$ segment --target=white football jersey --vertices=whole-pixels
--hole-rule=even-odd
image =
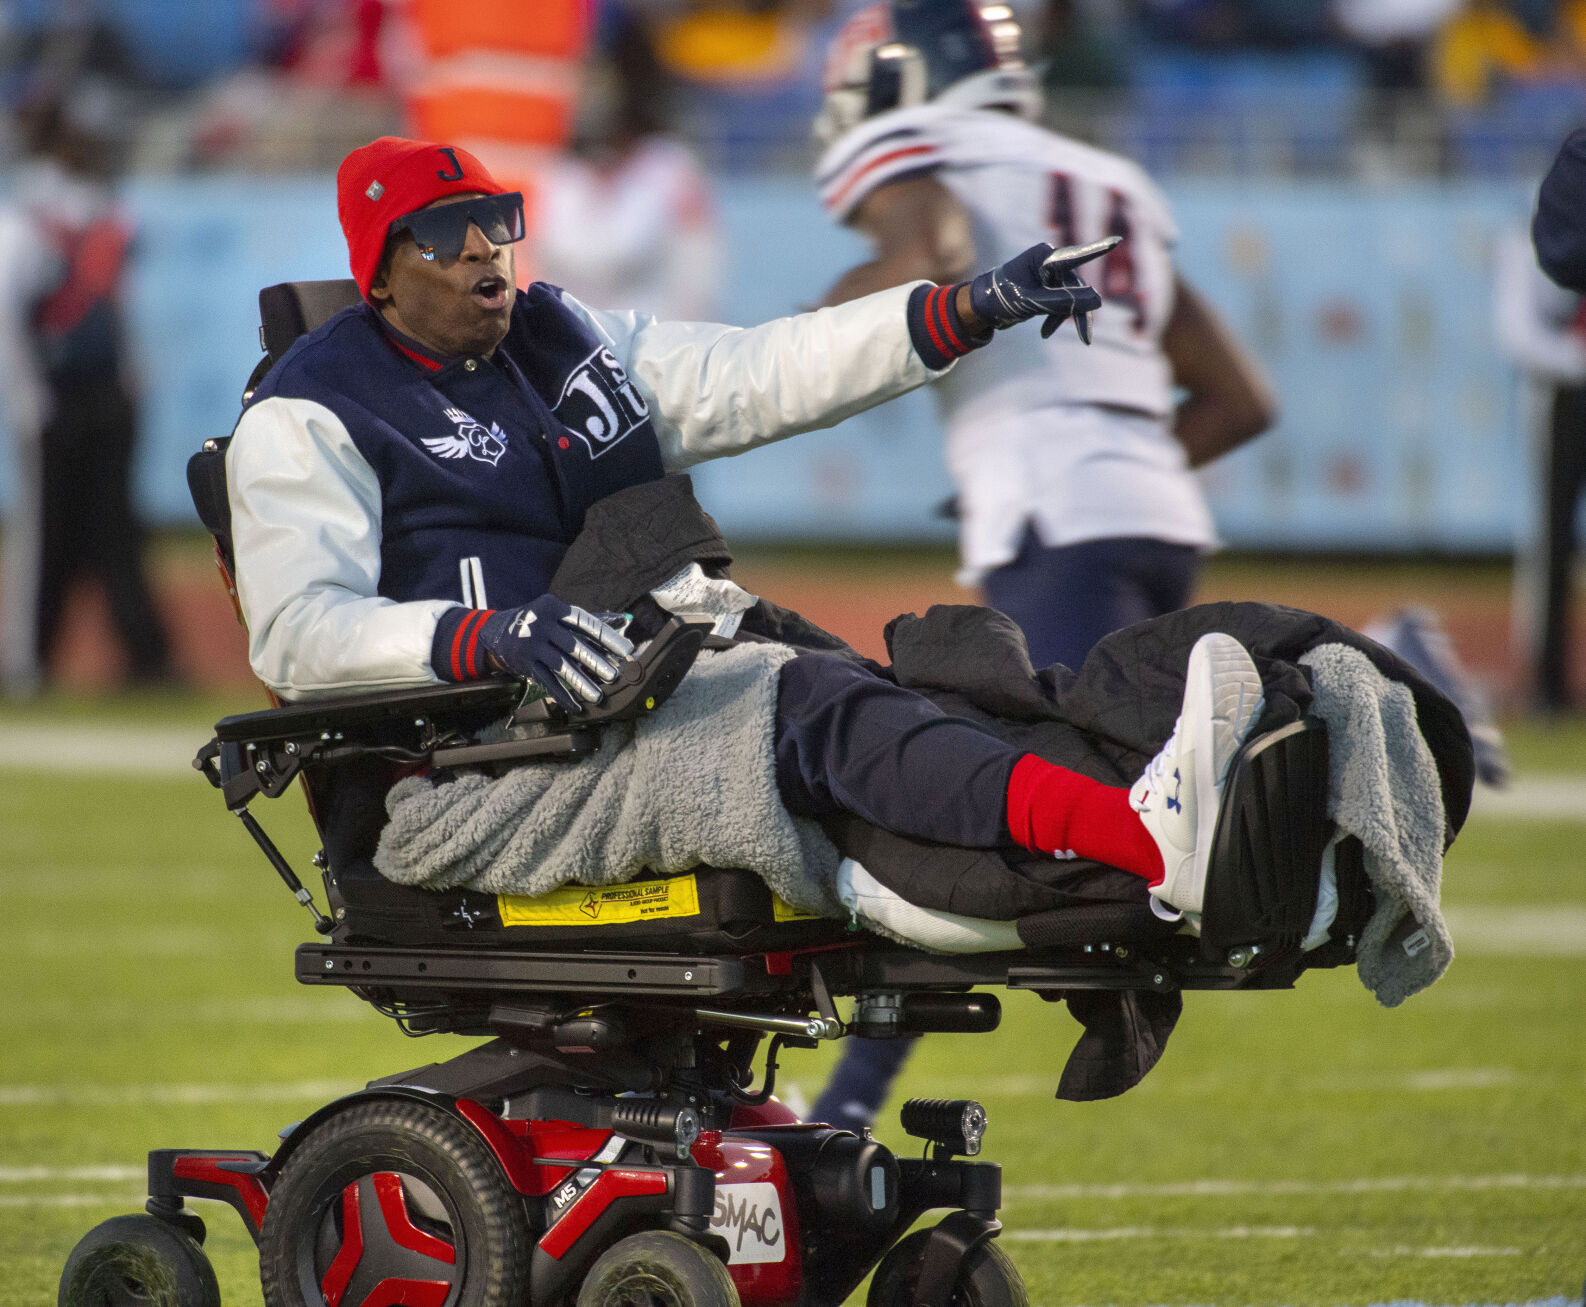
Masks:
[[[863,199],[878,187],[908,176],[931,173],[963,203],[972,217],[978,267],[990,269],[1042,240],[1059,246],[1083,244],[1116,234],[1126,239],[1108,255],[1080,271],[1101,292],[1105,306],[1092,317],[1093,345],[1085,347],[1071,328],[1042,341],[1038,330],[1020,331],[966,360],[945,383],[948,411],[972,393],[978,405],[1002,407],[1003,390],[1012,406],[1057,402],[1105,403],[1158,414],[1172,410],[1170,370],[1159,346],[1172,307],[1173,277],[1171,251],[1178,232],[1164,197],[1139,166],[994,109],[955,110],[928,103],[875,116],[841,137],[824,155],[816,171],[822,204],[838,222],[847,222]]]
[[[839,222],[848,222],[864,198],[882,185],[931,174],[954,194],[972,217],[977,269],[994,268],[1041,240],[1057,246],[1085,244],[1115,234],[1125,238],[1113,251],[1079,270],[1102,294],[1104,306],[1091,317],[1093,343],[1087,348],[1070,325],[1043,340],[1035,323],[1003,331],[992,345],[969,355],[933,388],[948,435],[948,458],[960,491],[966,581],[1015,556],[1025,521],[1035,521],[1044,544],[1059,545],[1108,536],[1141,536],[1200,546],[1216,543],[1212,520],[1170,425],[1175,404],[1172,371],[1160,342],[1173,308],[1176,225],[1163,194],[1138,165],[997,110],[953,108],[937,102],[895,110],[864,121],[834,142],[817,163],[816,182],[824,208]]]

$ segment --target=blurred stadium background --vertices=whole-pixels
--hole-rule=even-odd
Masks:
[[[1527,223],[1538,179],[1569,128],[1586,123],[1586,4],[1579,0],[1009,0],[1044,71],[1051,124],[1139,158],[1161,180],[1183,226],[1182,265],[1276,377],[1280,426],[1205,473],[1228,553],[1207,573],[1206,597],[1254,597],[1315,607],[1355,623],[1412,600],[1441,610],[1464,658],[1510,710],[1520,776],[1542,786],[1480,801],[1448,886],[1462,958],[1448,981],[1406,1013],[1376,1013],[1347,976],[1267,1001],[1196,1005],[1166,1065],[1125,1102],[1076,1110],[1046,1097],[1069,1038],[1047,1009],[1014,1003],[990,1080],[967,1072],[988,1050],[946,1040],[924,1055],[904,1092],[983,1092],[1000,1127],[1018,1256],[1037,1302],[1509,1302],[1577,1292],[1585,1265],[1586,1079],[1578,1031],[1586,932],[1579,840],[1586,799],[1580,722],[1515,720],[1528,698],[1511,615],[1527,591],[1512,562],[1536,532],[1534,402],[1494,336],[1495,244]],[[426,1058],[349,1000],[295,988],[285,956],[303,924],[183,760],[217,715],[261,704],[187,497],[183,464],[203,439],[229,431],[258,352],[256,291],[276,281],[346,276],[331,174],[345,151],[386,131],[458,138],[537,197],[542,226],[524,261],[532,272],[558,269],[548,185],[576,137],[595,135],[622,89],[603,54],[636,24],[657,55],[642,87],[696,163],[673,224],[705,233],[686,256],[720,321],[754,323],[812,302],[860,248],[821,215],[809,180],[822,48],[851,0],[0,0],[0,97],[17,106],[44,72],[93,79],[116,96],[126,203],[139,226],[126,297],[141,383],[137,507],[156,533],[151,563],[190,692],[107,700],[119,672],[92,588],[75,597],[54,693],[37,704],[0,704],[0,879],[12,916],[1,947],[0,1301],[52,1303],[61,1257],[88,1224],[137,1205],[141,1149],[169,1145],[270,1147],[270,1132],[343,1087]],[[966,594],[953,587],[947,477],[929,401],[917,396],[841,427],[698,472],[699,493],[745,554],[739,577],[877,653],[880,619]],[[566,269],[570,288],[619,308],[656,278],[650,263]],[[228,1303],[256,1301],[247,1241],[221,1214],[212,1220]],[[283,840],[299,865],[313,849],[305,817],[293,811]],[[0,498],[14,509],[15,475],[0,459]],[[813,1092],[822,1059],[793,1073]]]
[[[1494,241],[1527,223],[1537,180],[1567,129],[1586,119],[1586,3],[1538,0],[1017,0],[1030,56],[1043,62],[1052,125],[1137,157],[1162,180],[1182,224],[1181,262],[1273,372],[1283,406],[1279,428],[1204,473],[1220,527],[1231,549],[1270,556],[1421,557],[1506,563],[1535,532],[1534,409],[1522,376],[1494,341]],[[44,69],[72,68],[115,90],[128,204],[140,231],[126,295],[142,386],[137,503],[151,525],[180,532],[195,526],[181,468],[202,438],[228,431],[257,352],[255,292],[270,282],[346,275],[331,176],[344,151],[385,131],[460,138],[539,199],[540,230],[521,262],[601,304],[670,303],[639,237],[607,264],[566,258],[548,183],[569,144],[607,129],[625,76],[701,166],[672,216],[710,236],[678,269],[702,289],[684,307],[745,324],[810,304],[860,247],[821,215],[808,178],[823,45],[858,0],[478,0],[462,9],[433,0],[13,0],[1,6],[9,99],[23,100]],[[950,492],[928,397],[919,394],[836,430],[697,473],[700,493],[735,541],[946,544],[953,527],[937,510]],[[1476,668],[1516,703],[1525,690],[1496,628],[1508,626],[1507,596],[1483,618]],[[188,647],[182,656],[195,679],[215,680],[217,664]],[[654,56],[636,65],[620,51],[636,29]]]

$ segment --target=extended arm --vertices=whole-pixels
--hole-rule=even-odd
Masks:
[[[827,426],[919,386],[937,375],[915,349],[907,317],[912,286],[888,290],[848,303],[747,328],[695,323],[659,322],[642,314],[595,311],[564,297],[603,336],[648,405],[667,470],[680,470],[708,459],[729,456],[806,431]]]
[[[1086,315],[1101,305],[1100,297],[1073,270],[1116,244],[1116,238],[1090,246],[1055,251],[1044,242],[970,281],[945,286],[919,281],[746,330],[709,324],[660,323],[642,315],[602,313],[565,298],[604,338],[649,408],[665,466],[673,471],[836,423],[942,374],[958,357],[989,342],[993,331],[1041,317],[1044,337],[1073,315],[1082,338],[1088,342]]]
[[[1266,430],[1276,420],[1278,403],[1262,367],[1246,352],[1220,317],[1181,277],[1175,285],[1175,306],[1163,336],[1163,348],[1171,363],[1175,382],[1189,392],[1176,411],[1174,434],[1186,450],[1191,468],[1205,465]]]

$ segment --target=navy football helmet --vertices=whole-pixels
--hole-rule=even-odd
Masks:
[[[1020,30],[1008,5],[980,0],[882,0],[855,13],[834,37],[826,62],[823,107],[814,127],[818,140],[827,145],[865,119],[895,108],[936,101],[967,108],[1005,107],[1032,119],[1040,113],[1040,98],[1035,79],[1023,62],[1019,46]]]

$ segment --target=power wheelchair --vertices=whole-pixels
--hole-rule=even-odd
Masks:
[[[830,1039],[994,1030],[1001,1016],[994,988],[1031,990],[1052,1001],[1088,993],[1286,988],[1305,968],[1349,963],[1372,899],[1351,840],[1338,846],[1339,911],[1327,945],[1302,954],[1328,839],[1325,726],[1309,718],[1250,740],[1234,762],[1221,810],[1201,937],[1139,933],[1079,912],[1044,948],[937,956],[789,909],[753,873],[721,867],[533,898],[396,886],[321,819],[339,778],[577,756],[591,747],[603,721],[657,710],[700,650],[709,622],[674,617],[627,671],[612,699],[574,724],[512,679],[360,696],[225,717],[194,761],[312,919],[316,937],[295,952],[300,983],[343,987],[413,1033],[489,1037],[451,1059],[384,1076],[292,1125],[273,1154],[174,1148],[150,1152],[147,1212],[106,1221],[74,1249],[62,1279],[61,1304],[219,1303],[193,1197],[228,1203],[259,1245],[264,1300],[273,1307],[554,1307],[811,1307],[842,1302],[873,1270],[869,1307],[1022,1307],[1023,1282],[997,1244],[1000,1168],[978,1157],[987,1115],[973,1100],[910,1100],[901,1111],[902,1132],[926,1142],[924,1157],[901,1156],[873,1137],[799,1120],[773,1096],[780,1055]],[[254,799],[278,797],[296,779],[304,786],[326,847],[316,858],[327,906],[323,910],[251,812]],[[293,339],[357,297],[352,281],[273,286],[260,294],[265,354],[250,388]],[[189,484],[229,585],[232,570],[222,440],[211,440],[189,463]],[[942,1220],[909,1234],[924,1213],[942,1209]]]

